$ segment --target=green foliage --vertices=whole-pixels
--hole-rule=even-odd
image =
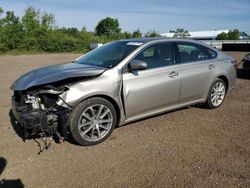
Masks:
[[[218,34],[216,38],[216,40],[227,40],[228,36],[227,33],[223,32],[219,34]]]
[[[240,31],[237,29],[233,29],[235,30],[231,30],[227,33],[223,32],[219,34],[218,34],[216,39],[219,40],[239,40],[240,38]]]
[[[150,31],[145,34],[145,37],[160,37],[160,35],[157,31],[153,30],[154,31]]]
[[[32,7],[27,7],[24,12],[24,15],[20,18],[15,15],[13,11],[4,11],[0,6],[0,53],[25,53],[30,52],[34,53],[41,52],[84,52],[88,51],[91,43],[106,43],[114,40],[136,38],[141,38],[143,33],[138,29],[132,33],[126,32],[121,32],[118,20],[108,17],[102,20],[97,24],[95,32],[88,32],[86,27],[83,26],[81,30],[74,28],[57,28],[55,25],[55,18],[53,14],[49,13],[42,13],[38,10]],[[227,33],[222,33],[217,36],[217,39],[222,40],[238,40],[240,35],[240,31],[236,29]],[[188,31],[179,28],[174,31],[169,31],[173,33],[175,38],[187,38],[189,35]],[[145,33],[144,37],[156,37],[160,36],[158,32],[154,31]]]
[[[13,11],[7,11],[6,13],[6,17],[2,18],[0,21],[0,51],[5,52],[9,50],[12,50],[19,47],[22,39],[23,33],[23,28],[20,22],[18,17],[15,16]],[[2,9],[1,12],[3,12]]]
[[[0,9],[0,17],[2,13],[3,14],[4,11],[3,10],[1,6]]]
[[[96,32],[88,32],[86,27],[83,26],[81,30],[79,30],[76,28],[64,28],[66,27],[58,28],[55,25],[55,19],[54,15],[46,12],[42,14],[40,11],[32,7],[27,7],[24,12],[24,15],[20,18],[15,16],[14,12],[10,11],[5,12],[0,6],[0,53],[15,53],[13,54],[32,52],[32,53],[41,52],[87,52],[89,49],[91,43],[106,43],[111,41],[116,40],[127,38],[128,39],[133,37],[131,33],[127,32],[122,33],[119,27],[119,23],[117,19],[113,19],[108,17],[104,19],[99,22],[96,28]]]
[[[232,32],[231,29],[228,33],[228,40],[239,40],[240,36],[240,33],[238,29],[234,29]]]
[[[54,15],[50,13],[50,14],[45,12],[43,16],[41,18],[41,26],[46,28],[47,29],[53,29],[55,24],[55,19]]]
[[[106,43],[114,40],[134,38],[139,38],[143,36],[139,29],[135,30],[133,33],[125,32],[121,32],[118,20],[108,17],[102,20],[97,24],[95,32],[88,32],[86,27],[83,26],[81,30],[74,28],[57,28],[55,25],[55,18],[53,14],[49,13],[42,13],[38,10],[32,7],[27,7],[24,12],[24,15],[20,18],[15,15],[13,11],[5,11],[0,7],[0,53],[12,52],[16,53],[29,52],[70,52],[85,52],[89,50],[90,43]],[[217,36],[217,39],[222,40],[238,40],[240,35],[240,31],[236,29],[232,31],[230,29],[229,33],[222,33]],[[175,31],[171,31],[176,38],[186,38],[190,36],[187,30],[177,28]],[[158,32],[154,31],[145,33],[144,37],[156,37],[160,36]]]
[[[32,35],[39,29],[40,23],[40,14],[39,10],[36,10],[32,7],[28,7],[25,11],[24,16],[22,18],[22,24],[27,35],[28,34],[32,34]]]
[[[118,19],[114,19],[110,17],[106,17],[106,18],[101,20],[97,25],[95,29],[98,36],[102,36],[102,35],[111,37],[111,36],[119,34],[121,30],[119,27],[119,23]]]
[[[137,30],[133,32],[132,37],[135,38],[141,38],[142,36],[142,34],[138,28]]]
[[[188,38],[190,35],[188,31],[180,28],[178,28],[174,31],[170,31],[175,34],[174,35],[173,37],[176,38]]]
[[[128,39],[132,38],[132,34],[128,32],[125,32],[124,35],[125,37],[124,38]]]

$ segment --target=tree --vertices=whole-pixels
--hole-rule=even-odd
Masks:
[[[3,19],[1,19],[1,16],[4,12],[1,6],[0,9],[0,46],[1,44],[2,31],[3,27],[2,28],[3,25]]]
[[[4,12],[2,7],[0,7],[0,17],[3,13]]]
[[[22,23],[25,31],[29,33],[33,32],[34,31],[38,28],[39,28],[40,22],[39,17],[40,13],[38,9],[37,11],[36,9],[32,7],[27,7],[29,8],[25,9],[25,12],[22,18]]]
[[[231,29],[228,33],[228,40],[239,40],[240,36],[240,31],[238,29],[234,29],[232,32]]]
[[[128,39],[132,38],[132,34],[129,32],[125,32],[124,34],[126,39]]]
[[[188,31],[180,28],[177,28],[174,32],[174,36],[172,37],[177,38],[188,38],[190,35]]]
[[[53,28],[55,25],[55,19],[54,15],[50,13],[50,14],[45,12],[42,16],[41,21],[41,26],[46,28],[47,29],[53,29]]]
[[[141,38],[142,36],[142,34],[138,28],[137,30],[133,32],[132,37],[135,38]]]
[[[216,39],[219,40],[239,40],[240,36],[240,31],[237,29],[233,29],[235,30],[231,30],[227,33],[223,32],[217,35]]]
[[[85,33],[86,31],[87,33],[87,27],[85,26],[83,26],[81,30],[81,32]]]
[[[7,50],[12,50],[17,48],[20,43],[23,36],[23,28],[19,20],[19,17],[15,16],[14,12],[12,11],[7,11],[6,14],[6,18],[5,16],[2,20],[1,18],[1,36],[0,34],[1,39],[1,43],[0,50],[4,51]]]
[[[110,17],[105,17],[107,18],[100,20],[95,29],[96,30],[96,34],[100,36],[102,35],[109,36],[109,37],[116,34],[119,34],[121,30],[119,27],[119,23],[118,19],[114,19]]]
[[[24,31],[24,37],[21,48],[25,50],[26,51],[39,51],[39,45],[38,38],[40,39],[43,34],[43,32],[39,32],[40,26],[40,12],[34,8],[33,7],[29,7],[25,9],[24,14],[22,18],[22,23]],[[46,34],[46,31],[45,32]]]
[[[22,43],[22,48],[28,51],[43,51],[48,48],[47,45],[51,44],[50,41],[49,37],[51,37],[55,35],[51,35],[52,30],[55,29],[55,18],[53,14],[45,12],[45,13],[41,15],[40,11],[32,7],[29,7],[25,9],[25,12],[22,18],[22,23],[24,30],[24,39]]]
[[[2,7],[0,7],[0,28],[2,25],[2,21],[1,16],[4,12],[4,11]]]
[[[219,34],[218,34],[216,38],[216,40],[227,40],[228,38],[228,37],[227,33],[223,32]]]
[[[157,31],[153,30],[154,31],[150,31],[145,34],[145,37],[160,37],[160,35]]]
[[[66,28],[64,27],[57,30],[63,33],[67,34],[74,37],[79,37],[80,35],[80,33],[78,29],[76,28]]]

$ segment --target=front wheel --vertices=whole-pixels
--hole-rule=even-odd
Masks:
[[[226,94],[226,86],[225,82],[221,79],[217,78],[212,84],[209,91],[205,105],[208,108],[212,109],[217,108],[222,105],[223,102]]]
[[[97,97],[91,98],[86,100],[82,102],[77,106],[76,106],[71,115],[69,119],[69,127],[73,137],[79,144],[86,146],[94,145],[102,142],[108,138],[111,134],[117,122],[117,117],[115,109],[113,105],[108,101],[102,98]]]

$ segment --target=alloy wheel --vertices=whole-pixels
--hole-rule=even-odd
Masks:
[[[223,101],[225,96],[226,90],[225,86],[222,82],[218,82],[213,86],[212,90],[210,98],[211,96],[211,102],[214,106],[218,107],[217,106],[221,105],[221,104]]]
[[[81,114],[78,124],[78,129],[81,136],[81,137],[90,142],[97,141],[101,139],[107,135],[111,129],[113,121],[113,118],[111,110],[106,106],[102,104],[98,104],[90,106]]]

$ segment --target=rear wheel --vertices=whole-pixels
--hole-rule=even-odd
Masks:
[[[113,105],[108,101],[102,98],[96,98],[91,98],[84,101],[77,106],[73,111],[70,117],[69,126],[73,137],[79,144],[87,146],[94,145],[102,142],[108,138],[112,132],[117,122],[117,117],[115,109]]]
[[[217,108],[222,105],[223,102],[226,94],[226,86],[225,82],[221,79],[217,78],[212,84],[209,91],[205,105],[208,108],[212,109]]]

